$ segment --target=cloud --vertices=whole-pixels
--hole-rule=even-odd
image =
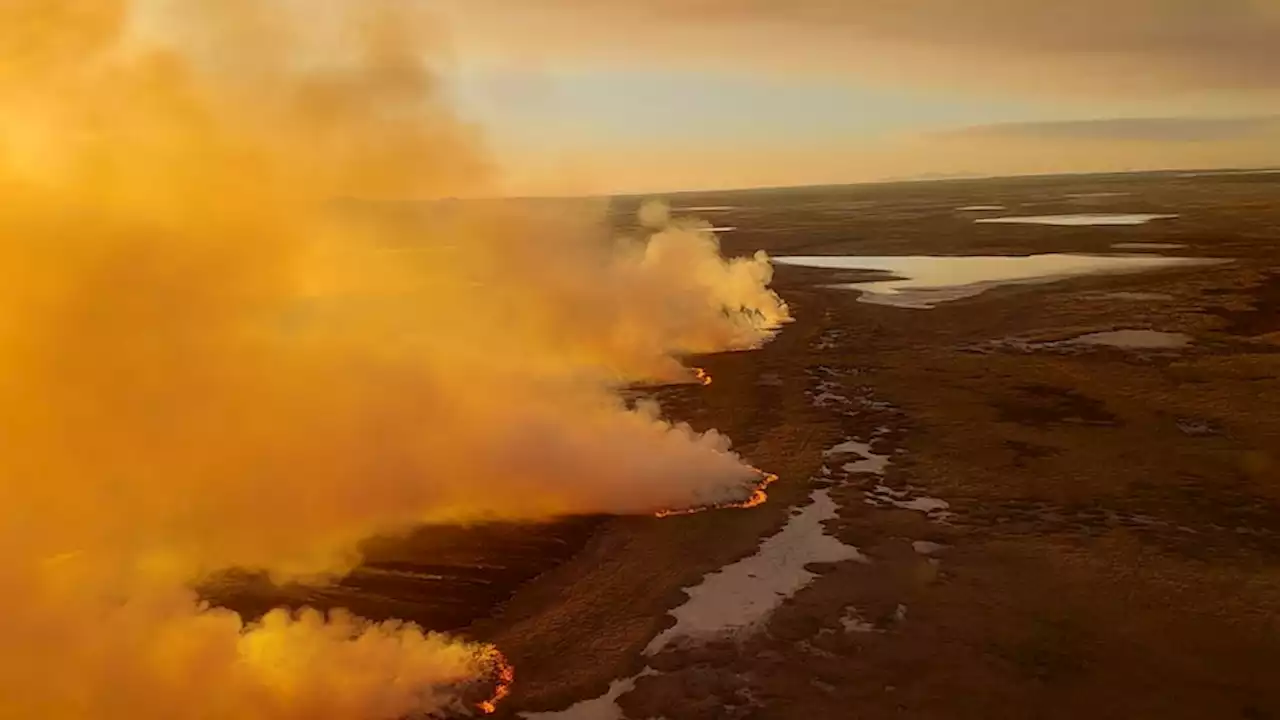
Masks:
[[[720,434],[671,424],[653,406],[627,407],[615,391],[630,382],[692,378],[680,359],[686,354],[753,347],[769,339],[788,310],[767,287],[772,272],[765,257],[725,259],[705,225],[674,222],[630,238],[612,238],[587,207],[418,201],[487,192],[496,172],[477,133],[454,118],[419,50],[432,41],[429,21],[396,0],[191,0],[147,7],[121,0],[13,0],[0,10],[0,404],[0,637],[0,718],[140,720],[200,716],[214,720],[389,720],[451,707],[500,663],[495,649],[396,625],[374,625],[346,616],[271,614],[255,625],[199,604],[187,587],[229,565],[266,570],[279,577],[330,577],[351,567],[359,540],[423,523],[600,512],[640,513],[749,499],[761,479]]]
[[[472,0],[444,7],[461,31],[460,47],[483,46],[511,57],[552,62],[576,55],[623,62],[707,64],[740,69],[818,72],[866,79],[898,77],[942,85],[968,82],[995,91],[1010,89],[1043,94],[1080,93],[1101,95],[1276,91],[1280,83],[1280,0],[1080,0],[1072,3],[987,0],[960,3],[949,0],[799,0],[783,3],[724,0],[579,3],[566,0]]]
[[[938,138],[1017,138],[1035,140],[1074,140],[1197,143],[1245,139],[1280,135],[1280,116],[1255,116],[1251,117],[1206,118],[1115,118],[1086,120],[988,124],[935,133]]]

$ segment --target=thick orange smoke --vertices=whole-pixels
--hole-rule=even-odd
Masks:
[[[473,131],[450,116],[423,61],[428,25],[392,0],[194,0],[143,7],[125,0],[6,0],[0,11],[0,490],[0,720],[148,720],[198,716],[212,720],[379,720],[450,708],[472,679],[504,671],[493,650],[396,625],[371,625],[352,616],[274,613],[248,628],[233,614],[201,607],[187,586],[229,565],[267,570],[280,577],[323,577],[349,568],[359,539],[424,523],[497,517],[535,519],[576,512],[643,512],[748,501],[760,479],[719,434],[670,425],[651,404],[629,410],[614,391],[630,381],[692,378],[677,359],[684,354],[756,346],[787,318],[786,307],[770,291],[767,259],[723,260],[711,233],[660,218],[647,237],[612,240],[596,225],[558,207],[413,201],[482,193],[491,174]]]

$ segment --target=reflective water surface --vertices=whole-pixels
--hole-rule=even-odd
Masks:
[[[1189,266],[1220,264],[1225,260],[1147,255],[1101,255],[1054,253],[1023,256],[794,256],[772,258],[778,264],[832,270],[863,270],[884,273],[892,278],[839,285],[835,287],[862,291],[861,302],[927,310],[941,303],[972,297],[998,285],[1043,283],[1092,274],[1120,274]]]
[[[982,218],[975,220],[976,223],[993,224],[1029,224],[1059,226],[1125,226],[1142,225],[1155,220],[1177,218],[1172,214],[1129,214],[1107,213],[1086,213],[1080,214],[1046,215],[1040,216],[1011,216],[991,218]]]

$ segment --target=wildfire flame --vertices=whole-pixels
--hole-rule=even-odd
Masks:
[[[768,486],[778,480],[778,475],[770,474],[753,468],[761,477],[761,481],[757,487],[746,500],[735,503],[724,503],[687,509],[658,511],[655,515],[659,518],[695,514],[711,510],[728,509],[747,509],[759,506],[767,502],[768,498],[766,490]]]
[[[712,384],[713,380],[709,373],[705,369],[699,368],[692,368],[695,377],[702,385],[707,386]]]
[[[477,704],[477,708],[486,715],[495,713],[498,705],[503,699],[510,695],[515,673],[513,665],[508,661],[502,653],[495,648],[491,648],[486,659],[492,663],[495,668],[494,673],[495,687],[490,698]]]
[[[500,702],[510,695],[515,675],[515,668],[497,648],[488,648],[485,659],[494,667],[493,674],[495,686],[489,699],[477,703],[476,707],[485,715],[490,715],[495,713]],[[660,518],[694,514],[712,510],[727,509],[747,509],[763,505],[768,499],[766,489],[779,479],[778,475],[764,472],[756,468],[751,469],[760,475],[760,481],[756,488],[746,500],[735,503],[723,503],[695,508],[661,511],[655,514]],[[706,384],[710,384],[710,377],[702,370],[698,368],[699,378]]]

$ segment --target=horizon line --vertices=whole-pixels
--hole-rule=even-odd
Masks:
[[[1168,168],[1138,170],[1020,173],[992,175],[980,174],[958,174],[935,177],[921,176],[846,182],[747,186],[700,189],[633,191],[609,193],[488,196],[469,198],[447,198],[453,200],[525,200],[634,198],[658,195],[682,195],[770,191],[911,184],[918,184],[1010,179],[1107,176],[1118,176],[1204,173],[1223,174],[1280,173],[1280,166],[1263,166],[1251,167],[1224,166],[1210,167]]]

